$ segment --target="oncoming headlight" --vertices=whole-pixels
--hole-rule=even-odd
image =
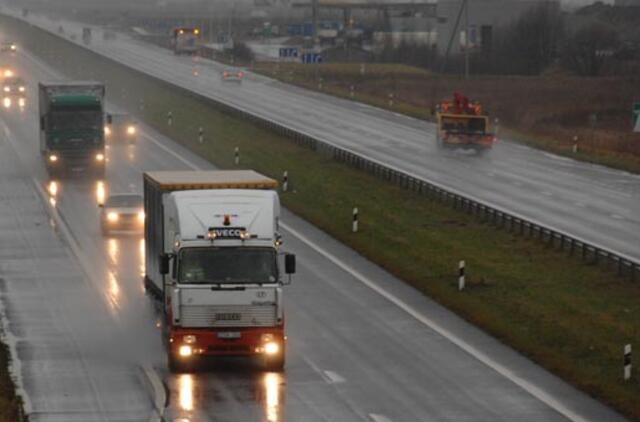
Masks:
[[[107,215],[107,220],[111,222],[114,222],[118,221],[119,217],[118,213],[114,212],[109,212]]]
[[[96,161],[100,162],[104,161],[105,157],[103,156],[105,155],[101,153],[97,153],[95,159],[96,157]]]
[[[193,354],[193,350],[191,346],[187,345],[181,345],[179,349],[179,355],[182,357],[189,357]]]
[[[3,90],[5,91],[3,92],[10,92],[11,90],[12,89],[8,86],[4,86]]]
[[[51,154],[49,157],[49,161],[51,162],[55,162],[58,161],[58,156],[54,154]]]
[[[110,127],[105,125],[104,130],[105,135],[109,135],[111,134],[111,130]]]
[[[269,342],[264,345],[264,353],[268,355],[273,355],[279,353],[280,349],[280,347],[278,343],[274,342]]]
[[[135,126],[128,126],[127,129],[127,134],[132,135],[136,133],[136,129]]]

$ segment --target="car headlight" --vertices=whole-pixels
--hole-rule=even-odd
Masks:
[[[10,108],[12,104],[11,98],[7,97],[6,96],[3,100],[3,104],[5,108]]]
[[[3,92],[10,92],[11,90],[12,89],[8,86],[4,86],[3,90],[5,91]]]
[[[49,157],[49,161],[52,162],[57,162],[58,160],[58,156],[54,154],[51,154]]]
[[[280,349],[280,347],[278,343],[274,342],[269,342],[264,345],[264,353],[268,355],[273,355],[279,353]]]
[[[99,153],[97,154],[96,155],[96,161],[100,162],[104,161],[105,158],[104,155],[105,154]]]
[[[181,345],[179,349],[179,355],[182,357],[189,357],[193,354],[193,350],[191,346],[187,345]]]
[[[114,222],[118,221],[119,217],[118,213],[114,212],[109,212],[107,215],[107,220],[111,222]]]
[[[106,127],[105,125],[104,130],[105,135],[109,135],[111,134],[111,130],[107,125]]]
[[[136,133],[136,128],[133,126],[128,126],[127,129],[127,134],[132,135]]]
[[[145,218],[145,212],[143,211],[139,211],[137,215],[140,222],[144,222]]]
[[[20,86],[19,89],[20,92],[25,92],[25,88],[24,86]]]
[[[14,45],[11,45],[10,48],[13,52],[14,51],[18,48]]]

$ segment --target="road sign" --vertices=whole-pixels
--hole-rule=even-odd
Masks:
[[[302,55],[302,63],[309,64],[322,63],[322,57],[320,54],[316,53],[306,53]]]
[[[296,47],[286,47],[284,48],[280,48],[279,51],[279,57],[282,58],[297,58],[298,56],[298,48]]]

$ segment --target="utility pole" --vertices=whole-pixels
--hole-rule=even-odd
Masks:
[[[468,0],[464,0],[463,6],[465,10],[465,79],[468,80],[469,78],[469,45],[470,47],[469,40],[470,36],[469,29],[469,17],[468,4]]]

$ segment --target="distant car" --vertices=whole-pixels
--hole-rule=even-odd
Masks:
[[[232,82],[241,83],[244,77],[244,72],[240,70],[231,70],[227,69],[222,72],[222,80],[226,82]]]
[[[130,144],[136,142],[138,138],[138,126],[136,120],[131,115],[124,113],[111,113],[107,115],[107,124],[104,129],[105,133],[105,138],[112,143],[121,142],[125,142]]]
[[[143,197],[138,194],[127,193],[125,194],[110,194],[104,204],[98,204],[101,209],[100,215],[102,235],[107,235],[115,230],[121,231],[123,230],[141,232],[144,226],[145,217],[143,203]]]
[[[5,97],[26,97],[26,88],[27,86],[25,82],[22,78],[13,75],[5,77],[2,83],[2,95]]]
[[[17,46],[15,43],[6,41],[0,44],[0,52],[6,52],[13,53],[17,52]]]

